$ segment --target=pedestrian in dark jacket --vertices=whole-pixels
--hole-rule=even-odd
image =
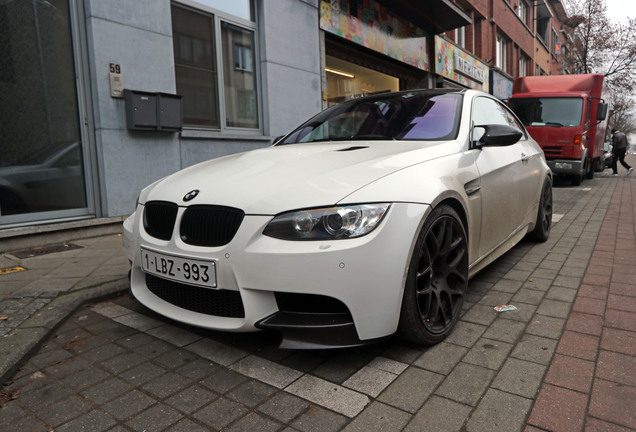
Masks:
[[[631,174],[633,170],[631,166],[626,163],[624,159],[626,154],[628,144],[627,139],[625,134],[615,129],[611,129],[613,146],[612,151],[613,157],[612,166],[613,172],[612,176],[618,176],[617,167],[618,160],[621,164],[621,165],[628,170],[627,175]]]

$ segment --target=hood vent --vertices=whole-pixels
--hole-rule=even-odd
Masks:
[[[354,146],[346,148],[337,150],[335,151],[341,152],[352,151],[364,149],[368,148],[368,146]]]

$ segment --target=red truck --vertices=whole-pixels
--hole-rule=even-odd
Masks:
[[[514,80],[512,96],[508,100],[509,105],[526,127],[531,136],[539,143],[543,150],[548,164],[555,175],[565,176],[571,180],[574,185],[579,185],[584,177],[592,179],[595,171],[604,170],[603,149],[607,128],[608,104],[605,98],[606,94],[603,86],[604,78],[603,74],[582,74],[577,75],[539,76],[520,77]]]

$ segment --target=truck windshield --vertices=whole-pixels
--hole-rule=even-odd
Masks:
[[[551,97],[543,98],[513,98],[509,100],[509,105],[525,126],[533,126],[570,127],[579,126],[582,120],[583,98]]]

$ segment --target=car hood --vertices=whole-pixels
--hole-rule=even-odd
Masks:
[[[459,147],[458,142],[400,141],[382,141],[364,142],[350,142],[299,144],[270,147],[211,160],[180,171],[150,186],[141,196],[141,202],[157,200],[171,201],[181,205],[212,204],[239,208],[248,214],[276,214],[283,211],[309,207],[333,205],[342,201],[349,195],[378,179],[410,166],[457,152]],[[198,195],[189,202],[184,202],[184,196],[195,189],[199,191]]]

